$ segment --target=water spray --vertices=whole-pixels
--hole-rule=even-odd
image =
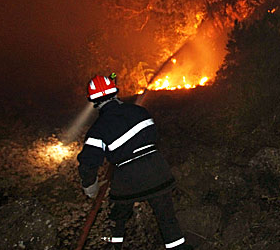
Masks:
[[[75,250],[82,250],[90,230],[92,225],[93,224],[99,209],[104,198],[106,194],[106,190],[107,190],[110,184],[111,176],[113,171],[113,167],[111,164],[107,164],[107,171],[105,175],[104,180],[106,180],[104,185],[101,186],[96,198],[95,199],[93,203],[93,207],[87,218],[83,228],[78,242],[77,247]],[[164,68],[172,59],[172,58],[180,52],[184,45],[180,48],[180,49],[166,60],[156,72],[153,77],[152,77],[148,83],[146,88],[141,96],[138,96],[135,102],[135,104],[141,105],[144,101],[144,98],[147,92],[147,88],[149,84],[151,84],[154,80]],[[114,73],[114,78],[116,78],[116,76]]]
[[[78,115],[71,124],[66,131],[61,137],[61,142],[53,144],[50,149],[52,153],[57,151],[56,155],[60,154],[61,159],[63,159],[63,155],[68,156],[68,144],[74,141],[82,131],[82,129],[89,119],[91,117],[93,120],[97,118],[98,111],[93,107],[92,102],[88,102]],[[143,105],[143,103],[148,92],[148,86],[155,81],[156,78],[162,71],[174,58],[177,55],[183,50],[187,43],[185,43],[173,54],[169,57],[167,59],[159,68],[148,82],[143,94],[138,96],[135,102],[135,104],[139,105]],[[117,78],[115,73],[111,73],[109,77],[117,83]]]
[[[164,61],[155,73],[148,82],[146,88],[145,88],[143,93],[136,98],[135,104],[139,105],[143,104],[145,98],[148,92],[148,86],[153,83],[158,76],[162,71],[170,62],[172,63],[175,56],[177,56],[184,48],[187,44],[189,42],[185,42],[178,50],[166,59],[166,61]]]

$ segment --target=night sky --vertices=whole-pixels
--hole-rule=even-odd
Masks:
[[[28,1],[24,0],[14,1],[2,1],[1,4],[0,34],[1,72],[1,98],[14,99],[23,101],[43,98],[47,94],[50,92],[62,91],[59,87],[67,82],[73,73],[73,59],[76,52],[84,42],[89,33],[98,25],[98,20],[102,11],[94,1],[82,0],[78,4],[75,0],[59,1],[54,0],[46,1],[36,0]]]
[[[183,28],[192,28],[196,19],[196,13],[203,10],[204,1],[200,1],[188,8],[189,1],[186,2],[187,11],[177,8],[170,2],[161,2],[161,7],[155,0],[150,7],[148,0],[135,1],[129,0],[104,1],[100,0],[83,0],[79,1],[71,0],[64,1],[60,0],[51,0],[47,1],[33,0],[6,1],[2,0],[0,7],[1,14],[0,21],[0,71],[1,77],[0,100],[7,107],[7,101],[17,102],[32,107],[52,103],[53,105],[55,99],[66,100],[69,96],[70,91],[79,98],[85,98],[82,96],[84,80],[95,70],[104,70],[110,62],[114,70],[127,71],[136,68],[139,62],[148,62],[151,69],[158,69],[164,58],[164,49],[172,51],[172,45],[180,42],[178,37],[173,38],[176,28],[181,27],[184,36],[180,43],[188,37]],[[227,34],[227,30],[219,30],[218,37],[216,44],[218,50],[210,44],[205,50],[205,41],[198,36],[194,43],[198,52],[188,46],[182,60],[189,65],[193,61],[193,67],[199,71],[199,67],[206,66],[215,61],[215,66],[222,61],[226,39],[221,39],[222,35]],[[214,15],[219,19],[225,12],[218,9],[211,9],[212,13],[207,13],[204,17],[208,22],[203,22],[199,30],[208,29],[208,24],[214,22]],[[83,53],[82,46],[87,46],[91,41],[95,49],[84,54],[83,63],[87,72],[80,70],[77,55]],[[222,51],[215,60],[212,52],[217,50]],[[187,21],[182,28],[180,24],[182,20]],[[84,74],[83,80],[79,74]],[[223,6],[222,1],[217,1]]]

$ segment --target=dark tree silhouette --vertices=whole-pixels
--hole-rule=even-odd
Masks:
[[[150,76],[151,70],[155,70],[159,68],[161,64],[181,47],[187,41],[195,39],[198,33],[207,36],[216,41],[225,34],[232,28],[235,19],[240,21],[251,15],[256,8],[265,2],[265,0],[247,0],[243,1],[239,0],[229,0],[225,1],[219,0],[199,0],[194,2],[190,0],[149,0],[133,1],[115,0],[113,1],[98,1],[104,10],[96,21],[91,34],[81,50],[79,56],[82,77],[87,78],[94,73],[106,73],[111,70],[117,71],[121,81],[126,86],[120,86],[121,92],[127,95],[135,93]]]

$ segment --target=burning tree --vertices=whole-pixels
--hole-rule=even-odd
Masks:
[[[91,35],[81,51],[80,56],[82,78],[86,80],[95,73],[106,74],[110,71],[115,71],[119,74],[121,94],[126,95],[134,94],[146,87],[158,68],[165,62],[170,59],[168,70],[172,69],[175,88],[180,80],[182,86],[193,86],[198,85],[203,77],[213,78],[225,55],[224,49],[227,39],[227,34],[234,25],[235,20],[241,21],[250,17],[259,6],[263,5],[266,1],[245,0],[225,1],[217,0],[197,1],[193,5],[193,1],[171,0],[164,1],[158,0],[126,1],[121,0],[117,1],[103,1],[99,3],[103,11],[96,23]],[[172,63],[171,59],[177,59],[176,67]],[[157,78],[166,78],[167,73]],[[179,54],[180,59],[171,57]]]

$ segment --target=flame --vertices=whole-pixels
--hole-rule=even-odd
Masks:
[[[195,10],[191,12],[191,21],[175,25],[175,33],[181,36],[174,39],[175,45],[170,47],[170,40],[174,37],[166,36],[161,37],[158,41],[163,49],[161,56],[161,62],[164,61],[163,67],[160,68],[159,75],[155,74],[155,78],[150,84],[149,79],[153,79],[148,75],[145,79],[145,84],[139,84],[140,89],[137,94],[143,94],[145,86],[150,90],[167,90],[190,89],[200,86],[205,86],[210,84],[209,80],[215,78],[215,73],[222,63],[226,51],[220,48],[225,47],[228,31],[234,27],[236,19],[240,22],[247,18],[252,14],[256,8],[265,2],[265,0],[259,0],[255,6],[251,5],[247,0],[238,0],[231,4],[223,4],[222,1],[206,1],[206,6],[199,11]],[[270,8],[267,12],[272,13],[277,12],[279,8]]]
[[[200,12],[199,11],[196,15],[196,17],[197,23],[194,24],[194,28],[197,29],[203,20],[204,16],[204,13]]]
[[[271,9],[273,10],[267,10],[269,11],[267,12],[272,14],[276,12],[276,8]]]
[[[204,75],[203,75],[199,77],[197,73],[195,74],[188,70],[188,69],[181,65],[180,66],[175,68],[175,64],[177,64],[177,59],[171,55],[170,59],[169,60],[173,66],[173,70],[169,71],[171,72],[165,75],[166,76],[160,77],[157,78],[145,88],[149,89],[147,90],[156,90],[154,91],[163,90],[170,90],[191,89],[195,88],[198,86],[203,86],[207,85],[207,82],[209,82],[209,77]],[[145,91],[144,89],[140,89],[137,93],[139,95],[143,94]],[[188,78],[187,76],[182,74],[182,72],[188,74]]]
[[[199,83],[200,86],[205,86],[205,83],[210,79],[208,77],[205,77],[201,78],[201,79]]]
[[[174,79],[178,77],[171,77],[168,75],[167,75],[163,78],[158,78],[154,83],[150,84],[147,88],[149,90],[156,90],[154,91],[163,90],[174,90],[187,89],[191,89],[195,88],[199,85],[200,86],[205,86],[209,80],[210,79],[206,76],[203,76],[200,80],[195,83],[190,83],[192,82],[188,81],[186,76],[182,76],[181,81],[178,85],[178,82]],[[140,91],[139,90],[138,94],[142,94],[144,92]]]

